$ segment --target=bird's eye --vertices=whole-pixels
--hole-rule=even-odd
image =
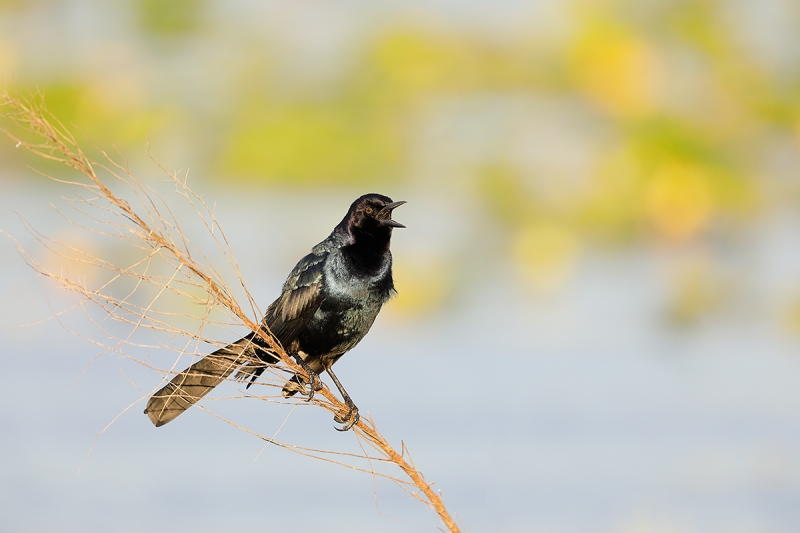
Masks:
[[[368,206],[368,207],[365,208],[365,211],[367,215],[371,215],[373,212],[373,208]]]

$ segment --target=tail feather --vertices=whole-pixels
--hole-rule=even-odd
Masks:
[[[253,341],[246,337],[201,359],[176,376],[164,387],[153,395],[148,402],[145,412],[155,426],[159,427],[171,421],[181,414],[223,381],[233,372],[242,365],[255,356]]]

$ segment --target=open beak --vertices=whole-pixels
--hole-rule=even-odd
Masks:
[[[378,212],[376,217],[381,225],[386,226],[401,228],[406,228],[402,224],[391,219],[392,211],[397,207],[408,202],[405,201],[396,201],[386,205]]]

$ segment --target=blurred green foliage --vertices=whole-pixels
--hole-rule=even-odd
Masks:
[[[204,6],[203,0],[171,0],[167,1],[157,0],[135,0],[141,27],[145,33],[155,36],[178,36],[191,33],[199,27]]]
[[[374,188],[430,175],[421,160],[450,158],[446,182],[462,181],[508,236],[508,252],[535,287],[557,284],[588,242],[627,243],[652,240],[669,246],[701,240],[718,226],[747,219],[770,201],[765,190],[771,148],[777,141],[800,151],[800,67],[763,60],[747,46],[747,38],[725,0],[668,0],[642,3],[631,0],[574,0],[559,4],[560,31],[531,24],[531,31],[483,32],[419,15],[373,27],[354,42],[332,74],[315,75],[314,68],[325,71],[331,58],[308,62],[259,23],[205,17],[211,7],[202,0],[133,0],[142,42],[185,39],[186,48],[132,47],[146,67],[118,79],[85,69],[36,81],[46,95],[48,109],[65,122],[78,124],[93,140],[115,145],[128,154],[152,136],[165,145],[179,138],[193,149],[190,161],[212,177],[306,186],[346,184]],[[20,68],[25,53],[13,40],[0,36],[0,68]],[[515,109],[534,103],[544,112],[494,121],[498,101]],[[565,128],[569,136],[557,142],[546,135],[527,139],[523,133],[538,125],[542,130]],[[313,24],[286,31],[285,41],[312,39],[320,28]],[[214,55],[218,39],[235,34],[239,40],[221,59]],[[482,141],[455,139],[462,129],[483,130]],[[175,76],[172,71],[179,64],[195,66]],[[800,33],[800,18],[790,21]]]
[[[0,10],[7,10],[9,11],[17,9],[22,8],[26,2],[26,0],[0,0]]]
[[[352,183],[379,182],[391,176],[396,177],[402,156],[399,143],[391,124],[362,100],[338,100],[334,102],[300,104],[266,107],[263,102],[253,102],[245,107],[232,123],[221,152],[218,173],[256,179],[269,179],[276,182],[293,183],[314,183],[320,181],[345,184]]]

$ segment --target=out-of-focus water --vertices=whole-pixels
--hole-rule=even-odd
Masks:
[[[663,319],[665,275],[673,258],[668,252],[634,247],[616,252],[586,252],[573,278],[560,290],[544,294],[524,289],[506,259],[490,260],[499,234],[457,203],[435,210],[441,199],[410,190],[382,191],[410,202],[395,214],[408,228],[396,232],[392,249],[397,260],[414,256],[419,245],[465,258],[449,267],[461,282],[446,307],[415,317],[392,311],[391,301],[366,339],[337,365],[337,373],[363,412],[369,412],[390,442],[407,444],[413,459],[468,531],[639,532],[792,532],[800,523],[800,346],[764,310],[793,283],[800,268],[800,218],[780,212],[766,217],[730,253],[750,270],[754,296],[734,310],[679,331]],[[0,289],[3,351],[0,383],[0,529],[6,531],[203,531],[308,528],[330,531],[434,531],[437,517],[390,483],[271,447],[262,452],[263,442],[195,408],[166,427],[154,429],[136,403],[101,436],[87,459],[96,435],[131,403],[145,396],[161,379],[116,355],[105,355],[88,365],[103,350],[64,331],[56,320],[15,330],[8,328],[49,317],[69,302],[48,280],[35,276],[7,242],[1,242]],[[249,287],[263,307],[271,301],[292,265],[339,220],[356,191],[306,194],[261,190],[217,189],[200,184],[228,236]],[[30,248],[34,245],[12,211],[21,213],[46,235],[67,235],[74,231],[48,208],[65,189],[35,188],[17,180],[0,197],[0,226]],[[358,451],[353,435],[334,432],[332,419],[322,410],[297,408],[279,434],[287,442]],[[278,430],[291,408],[264,402],[229,400],[208,405],[269,436]],[[80,311],[63,321],[80,329]],[[483,257],[482,269],[469,266]]]

